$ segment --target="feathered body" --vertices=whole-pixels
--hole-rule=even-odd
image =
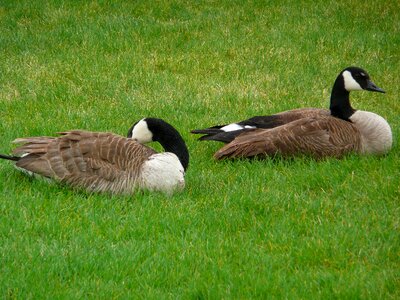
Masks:
[[[67,184],[73,187],[82,188],[92,192],[109,192],[115,194],[131,194],[140,189],[154,190],[169,193],[183,188],[185,169],[177,155],[173,153],[158,153],[153,149],[130,138],[126,138],[112,133],[86,131],[82,130],[73,130],[60,133],[60,137],[40,137],[18,138],[13,143],[22,144],[13,151],[14,156],[4,156],[0,157],[16,161],[16,167],[27,172]],[[188,154],[186,150],[188,161]]]
[[[211,140],[228,143],[234,140],[239,135],[245,132],[250,132],[256,129],[268,129],[278,127],[302,118],[310,117],[327,116],[331,115],[329,109],[309,108],[300,108],[266,116],[256,116],[239,122],[226,125],[217,125],[209,128],[192,130],[191,133],[196,134],[205,134],[198,139],[202,141]]]
[[[222,126],[216,126],[201,130],[193,130],[192,133],[206,134],[199,140],[214,140],[229,143],[214,154],[215,159],[246,157],[264,157],[278,154],[282,156],[308,155],[316,158],[329,157],[335,157],[339,158],[346,154],[351,152],[363,154],[384,154],[390,150],[392,143],[392,133],[389,125],[385,119],[375,113],[352,109],[350,104],[349,95],[350,91],[361,90],[384,92],[371,81],[366,71],[356,67],[350,67],[343,70],[338,76],[333,86],[329,109],[305,108],[292,110],[268,116],[258,116],[240,122]]]
[[[375,154],[384,154],[391,148],[392,142],[392,137],[390,127],[384,119],[376,114],[372,119],[369,112],[357,111],[355,118],[358,117],[362,120],[366,120],[364,113],[369,115],[365,126],[356,126],[352,123],[332,116],[323,116],[303,118],[271,129],[255,129],[254,131],[242,134],[216,152],[214,157],[217,159],[227,158],[252,157],[261,157],[279,155],[286,157],[297,155],[304,155],[311,156],[318,159],[325,157],[333,157],[340,158],[348,153]]]

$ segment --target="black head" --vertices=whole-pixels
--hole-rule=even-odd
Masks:
[[[143,144],[155,141],[159,142],[164,148],[166,152],[171,152],[177,155],[186,171],[189,160],[189,154],[185,143],[179,132],[171,125],[163,120],[158,118],[144,118],[137,122],[129,129],[127,137],[135,140]]]
[[[355,111],[350,104],[349,95],[351,91],[364,90],[385,93],[385,91],[377,86],[372,82],[368,73],[364,70],[358,67],[351,66],[345,69],[339,74],[333,86],[331,95],[330,108],[331,114],[336,117],[346,120],[350,120],[349,119]]]
[[[344,87],[348,92],[358,90],[365,90],[377,92],[385,93],[385,91],[377,86],[372,82],[368,73],[364,70],[358,67],[348,67],[341,72],[341,77],[342,75]]]
[[[149,118],[144,118],[137,122],[132,125],[128,132],[127,137],[135,140],[141,143],[148,143],[154,141],[160,142],[162,140],[166,138],[170,138],[176,135],[180,135],[176,129],[171,125],[163,120],[158,118],[153,118],[147,117]]]
[[[132,125],[128,132],[127,137],[133,139],[138,142],[143,144],[148,143],[154,140],[153,137],[153,133],[149,128],[147,118],[145,118],[138,121]]]

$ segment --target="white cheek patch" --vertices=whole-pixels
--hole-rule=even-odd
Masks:
[[[238,124],[235,123],[231,124],[230,124],[223,127],[220,129],[226,132],[228,132],[238,130],[244,129],[244,127]]]
[[[347,71],[344,71],[342,75],[344,79],[344,81],[345,89],[350,92],[351,91],[359,90],[363,90],[363,89],[359,84],[352,76],[350,72],[346,70]]]
[[[256,128],[256,126],[245,125],[244,128],[247,129]]]
[[[147,143],[152,141],[153,135],[151,131],[149,129],[146,121],[144,120],[146,119],[143,119],[139,121],[132,130],[132,139],[136,139],[139,143]]]

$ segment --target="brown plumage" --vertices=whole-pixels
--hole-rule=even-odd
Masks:
[[[15,139],[14,143],[21,143],[22,145],[15,149],[12,153],[23,156],[16,162],[16,166],[26,170],[60,182],[66,183],[72,186],[86,189],[95,192],[106,192],[127,194],[132,192],[139,183],[141,165],[152,155],[156,153],[153,149],[126,138],[111,133],[91,132],[79,130],[61,132],[61,137],[36,137]]]
[[[50,179],[93,192],[109,192],[115,194],[131,194],[139,190],[159,191],[169,194],[183,189],[185,185],[184,176],[189,164],[189,153],[186,145],[182,137],[174,127],[161,119],[155,118],[144,118],[134,124],[129,131],[128,138],[110,133],[76,130],[61,132],[59,137],[33,137],[16,139],[14,143],[22,144],[13,151],[13,155],[0,154],[0,159],[8,160],[14,162],[17,168],[26,173]],[[150,142],[159,142],[164,149],[164,152],[159,153],[143,144]]]
[[[357,67],[349,67],[340,72],[335,81],[332,90],[329,110],[309,108],[292,110],[268,116],[257,116],[237,123],[233,123],[223,126],[215,126],[205,129],[191,131],[195,133],[204,134],[200,139],[222,141],[228,144],[223,147],[213,156],[217,159],[245,157],[266,157],[278,154],[284,157],[300,155],[308,155],[318,159],[324,157],[341,157],[350,152],[379,155],[387,153],[391,149],[392,143],[392,134],[390,126],[386,120],[375,113],[352,109],[349,97],[351,91],[357,91],[364,90],[382,93],[386,92],[374,84],[365,70]]]
[[[256,128],[268,129],[283,125],[302,118],[324,116],[329,116],[331,112],[327,109],[311,108],[300,108],[266,116],[256,116],[240,122],[226,125],[218,125],[204,129],[191,130],[191,133],[198,134],[205,134],[198,139],[202,141],[207,140],[211,140],[229,143],[242,133],[251,131]],[[225,131],[225,128],[233,125],[239,129]]]
[[[274,115],[279,119],[280,124],[283,125],[299,119],[311,117],[328,116],[330,116],[330,112],[329,109],[311,108],[301,108],[297,109],[293,109],[288,111],[281,112]],[[274,126],[270,128],[277,127],[275,126]]]
[[[337,157],[341,157],[346,154],[353,151],[357,152],[361,150],[360,139],[360,132],[352,123],[330,116],[313,117],[303,118],[275,128],[269,129],[255,129],[251,132],[244,133],[240,135],[230,143],[226,145],[214,154],[215,159],[249,157],[260,157],[273,156],[278,154],[284,157],[296,155],[311,155],[316,158],[321,158],[326,156]]]

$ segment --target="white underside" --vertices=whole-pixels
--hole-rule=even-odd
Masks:
[[[47,177],[45,177],[39,174],[31,172],[31,171],[21,168],[15,165],[14,164],[15,169],[16,169],[21,172],[28,176],[35,178],[35,179],[43,181],[49,183],[54,183],[54,180],[51,179]]]
[[[239,130],[252,128],[256,128],[255,126],[245,125],[245,126],[234,123],[227,125],[221,128],[221,130],[226,131],[224,132],[229,132]]]
[[[175,154],[167,152],[162,153],[158,153],[151,156],[148,161],[143,164],[141,177],[143,188],[147,189],[151,191],[161,191],[170,194],[177,190],[181,190],[185,187],[184,174],[184,169],[178,158]]]
[[[374,113],[370,112],[357,110],[350,118],[350,119],[359,130],[361,134],[362,153],[369,154],[385,154],[391,149],[392,145],[392,133],[391,128],[387,121],[382,117]]]

